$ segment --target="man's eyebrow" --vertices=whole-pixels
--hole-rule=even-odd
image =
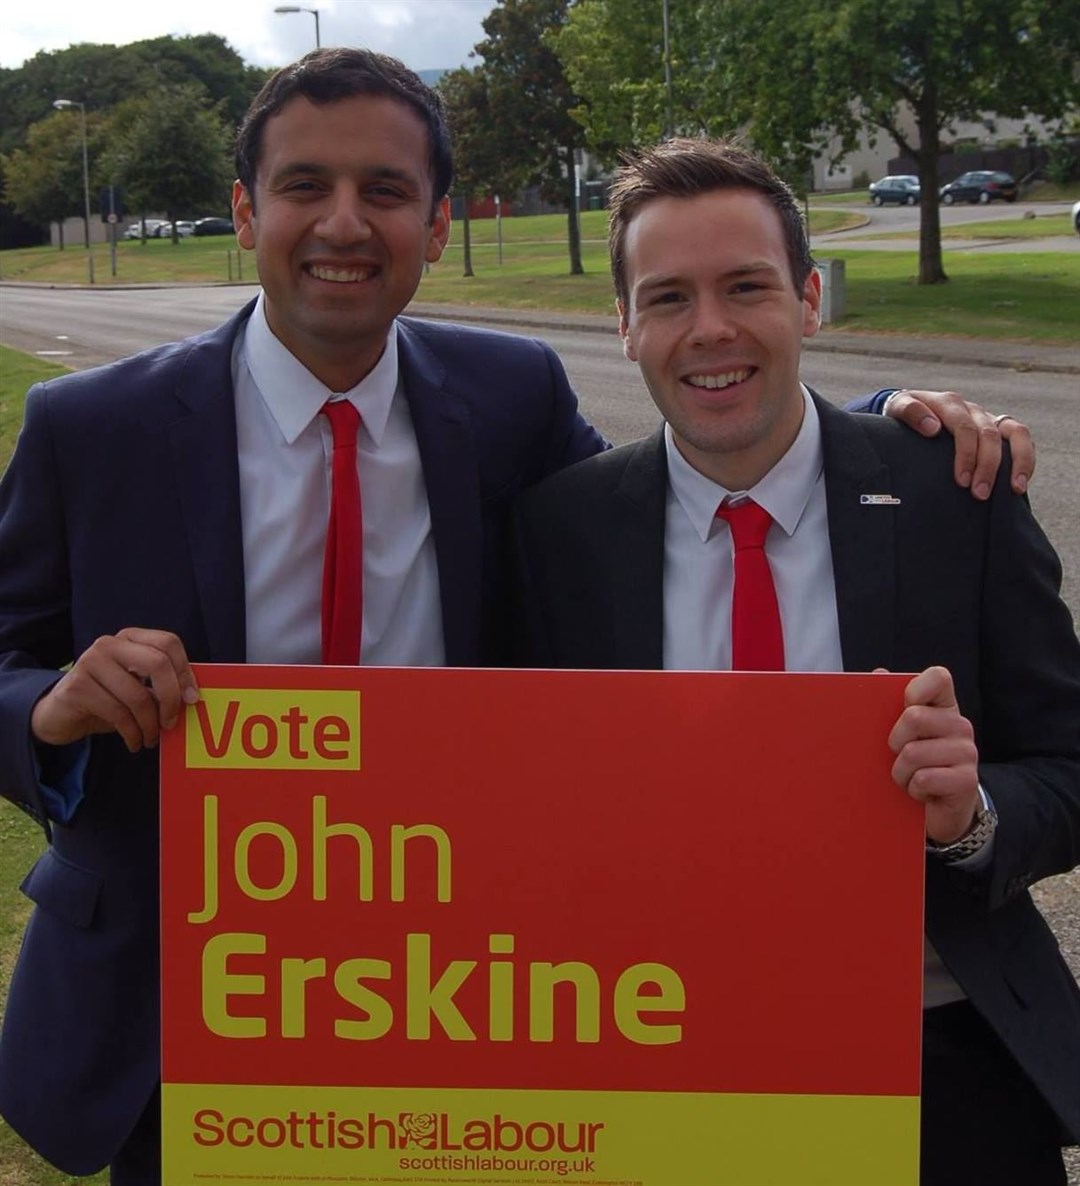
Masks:
[[[279,184],[297,176],[309,176],[324,177],[331,174],[336,170],[324,163],[300,161],[296,161],[280,166],[269,179],[271,184]],[[362,168],[360,175],[367,180],[389,180],[416,187],[418,183],[417,175],[409,171],[388,164]]]
[[[766,273],[777,275],[783,274],[783,269],[772,261],[762,260],[744,264],[720,274],[717,278],[723,280],[737,280],[744,277]],[[688,279],[678,273],[660,273],[653,276],[646,276],[635,286],[638,291],[645,291],[679,285]]]

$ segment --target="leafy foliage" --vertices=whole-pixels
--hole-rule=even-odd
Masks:
[[[4,158],[5,198],[15,211],[30,222],[45,224],[85,213],[81,113],[77,110],[55,111],[30,129],[26,149],[16,149]],[[87,144],[99,144],[104,120],[87,113]]]
[[[569,0],[501,0],[482,22],[487,38],[476,46],[475,53],[481,57],[488,89],[489,131],[492,142],[511,174],[521,174],[538,185],[549,200],[566,202],[568,212],[568,234],[571,274],[583,273],[575,180],[575,156],[584,145],[584,130],[572,113],[580,103],[549,40],[566,24]]]
[[[157,87],[144,98],[128,101],[114,113],[108,147],[103,163],[109,178],[125,188],[129,206],[136,211],[163,210],[172,221],[205,209],[222,209],[227,205],[231,172],[230,154],[231,133],[217,110],[208,107],[202,87],[191,83]]]
[[[671,0],[672,125],[675,132],[742,133],[800,189],[816,156],[840,160],[862,133],[888,136],[901,152],[918,162],[922,193],[919,282],[944,281],[937,202],[939,150],[952,122],[990,112],[1018,118],[1033,114],[1062,119],[1080,100],[1080,6],[1049,0],[891,0],[886,6],[871,0]],[[661,129],[663,64],[657,0],[579,0],[555,42],[570,79],[583,100],[574,112],[588,130],[589,145],[608,156],[613,147],[655,141]]]
[[[516,191],[523,182],[522,167],[507,158],[497,140],[488,73],[482,68],[474,70],[461,68],[444,75],[437,84],[446,105],[454,146],[454,191],[462,197],[465,210],[463,221],[464,246],[463,275],[473,276],[469,206],[472,199],[487,194],[507,194]]]

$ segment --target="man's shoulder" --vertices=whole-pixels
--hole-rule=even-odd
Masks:
[[[654,474],[662,448],[653,436],[612,448],[569,466],[549,476],[525,492],[522,503],[528,508],[541,508],[567,501],[583,507],[588,504],[579,500],[599,498],[622,487],[630,469],[645,466]]]
[[[424,346],[441,359],[452,357],[480,363],[492,358],[535,360],[544,354],[553,355],[551,348],[537,338],[498,330],[466,325],[452,321],[439,321],[403,316],[398,318],[398,329],[409,346]]]
[[[819,395],[816,400],[820,419],[827,466],[831,454],[849,449],[854,440],[864,444],[884,463],[891,466],[913,467],[923,478],[938,473],[951,475],[954,452],[954,441],[950,434],[943,431],[933,438],[924,437],[900,422],[885,415],[861,412],[848,412],[828,403]]]
[[[180,376],[194,367],[206,367],[209,373],[231,367],[231,351],[236,332],[248,313],[246,309],[225,323],[205,332],[174,342],[162,344],[106,364],[61,376],[36,385],[31,393],[35,399],[46,397],[54,413],[82,408],[100,415],[103,404],[114,410],[132,402],[141,405],[149,404],[175,385]]]

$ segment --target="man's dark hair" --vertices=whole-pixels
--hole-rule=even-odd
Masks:
[[[426,127],[429,149],[428,166],[433,185],[433,218],[437,205],[449,190],[452,177],[452,151],[442,98],[398,59],[365,49],[340,47],[317,49],[273,74],[255,97],[238,130],[235,148],[236,174],[254,203],[256,177],[262,149],[263,133],[267,121],[298,95],[320,105],[359,95],[385,96],[399,100],[416,113]]]
[[[777,210],[782,224],[790,271],[796,291],[800,294],[813,265],[805,223],[794,193],[759,156],[737,143],[725,140],[675,138],[627,157],[617,171],[608,195],[610,260],[616,294],[625,309],[629,305],[625,266],[625,240],[629,224],[646,203],[662,197],[690,198],[718,190],[745,189],[761,193]]]

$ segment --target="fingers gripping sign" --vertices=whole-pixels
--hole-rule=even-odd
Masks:
[[[978,404],[967,400],[953,392],[902,390],[893,394],[886,403],[887,414],[925,436],[935,436],[943,426],[955,439],[955,477],[958,484],[971,490],[973,496],[981,500],[988,499],[1002,459],[1002,440],[1008,440],[1011,452],[1011,488],[1016,493],[1024,493],[1035,470],[1035,452],[1030,430],[1021,422],[1009,415],[994,416]]]
[[[157,743],[161,730],[175,726],[183,704],[194,704],[200,696],[183,644],[176,635],[163,631],[127,627],[115,635],[101,636],[83,653],[64,676],[36,704],[31,715],[31,728],[36,741],[54,745],[68,744],[94,734],[118,732],[131,753]]]
[[[896,757],[892,771],[895,780],[913,799],[926,805],[926,836],[937,845],[950,844],[966,834],[972,825],[979,802],[978,781],[978,752],[971,723],[959,712],[951,673],[943,667],[931,667],[914,677],[905,688],[905,707],[890,734],[889,744]]]

